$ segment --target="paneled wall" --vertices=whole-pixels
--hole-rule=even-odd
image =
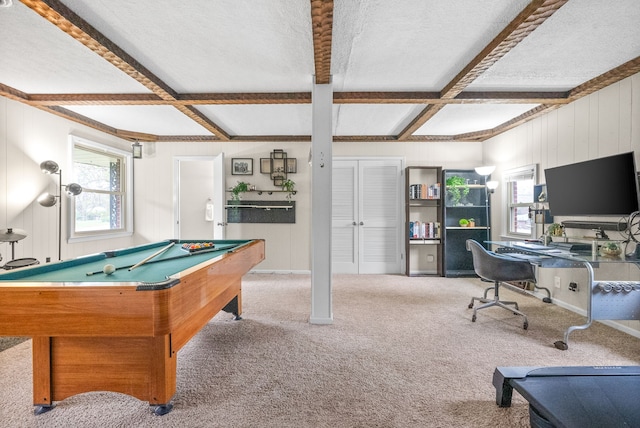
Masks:
[[[68,258],[173,237],[174,224],[173,203],[173,160],[175,156],[214,156],[225,152],[227,170],[226,185],[231,188],[239,180],[250,182],[260,188],[277,189],[266,175],[260,173],[259,159],[265,157],[274,149],[282,149],[297,160],[297,173],[290,176],[296,183],[297,194],[293,197],[297,204],[295,224],[232,224],[227,227],[227,238],[266,238],[266,260],[257,267],[261,270],[287,272],[310,271],[311,244],[310,167],[307,163],[310,143],[143,143],[143,159],[134,161],[134,202],[135,206],[134,233],[133,237],[67,244],[65,240],[67,222],[63,222],[62,258]],[[70,133],[101,143],[126,150],[130,149],[130,143],[19,103],[0,97],[0,229],[11,227],[24,229],[29,236],[15,245],[15,258],[32,257],[44,262],[48,256],[55,261],[57,257],[57,208],[43,208],[34,200],[45,190],[56,192],[57,178],[42,174],[39,169],[39,162],[49,159],[57,161],[63,171],[70,171],[70,149],[68,138]],[[367,157],[376,156],[405,157],[408,165],[440,165],[451,168],[471,168],[481,163],[482,145],[477,143],[449,143],[335,143],[333,154],[337,157]],[[231,175],[230,162],[234,158],[254,158],[254,174],[250,176]],[[0,242],[0,252],[7,261],[11,258],[9,244]],[[263,198],[284,199],[284,194],[274,194]],[[252,193],[251,198],[260,198]]]
[[[456,142],[436,143],[334,143],[333,155],[337,157],[366,157],[377,156],[404,157],[407,165],[432,165],[447,168],[469,168],[486,163],[499,166],[494,176],[499,177],[502,170],[529,164],[538,164],[540,173],[544,168],[630,150],[640,153],[640,75],[636,75],[541,117],[481,144]],[[135,162],[135,235],[127,238],[69,244],[63,243],[62,256],[66,258],[172,237],[174,228],[173,209],[173,156],[215,156],[224,151],[227,165],[227,188],[241,179],[262,188],[275,188],[266,175],[260,174],[259,159],[268,156],[273,149],[282,149],[297,160],[297,173],[292,176],[298,191],[294,198],[297,204],[295,224],[234,224],[227,227],[227,238],[263,238],[267,240],[267,259],[257,268],[268,271],[308,271],[310,267],[311,184],[308,157],[310,143],[144,143],[144,158]],[[59,163],[63,171],[69,170],[70,154],[68,139],[69,133],[127,150],[130,143],[5,98],[0,98],[0,229],[12,227],[26,230],[29,236],[16,245],[16,258],[34,257],[44,262],[46,257],[57,258],[57,209],[40,207],[34,200],[45,190],[55,191],[56,177],[44,176],[37,167],[42,160],[51,159]],[[254,158],[254,174],[250,176],[231,176],[230,163],[232,157]],[[501,210],[493,208],[494,230],[500,230],[502,218]],[[7,261],[10,257],[10,246],[0,242],[0,251]],[[579,307],[579,295],[562,296]],[[494,208],[501,205],[501,195],[499,191],[493,198]],[[63,237],[67,224],[63,221]]]
[[[38,167],[43,160],[52,160],[58,163],[62,171],[64,184],[68,184],[71,154],[69,139],[71,133],[111,146],[127,150],[131,144],[34,108],[0,97],[0,229],[13,228],[23,229],[29,235],[15,244],[15,258],[35,257],[43,264],[48,257],[54,262],[58,257],[58,207],[45,208],[36,203],[36,198],[46,190],[53,194],[58,194],[58,176],[44,175]],[[84,254],[89,254],[108,249],[128,246],[132,240],[124,238],[105,241],[94,241],[62,246],[62,258],[69,258]],[[0,253],[3,257],[2,264],[11,259],[11,249],[8,243],[0,242]],[[63,202],[63,219],[65,219],[67,203]],[[66,221],[63,221],[62,234],[66,236]]]
[[[498,166],[494,176],[498,178],[503,170],[533,164],[538,164],[538,183],[545,183],[543,169],[624,152],[635,151],[636,165],[640,167],[640,73],[633,76],[489,140],[483,144],[485,163]],[[586,286],[587,277],[584,269],[540,269],[538,278],[541,284],[552,290],[554,301],[578,312],[586,312]],[[640,271],[636,266],[618,266],[596,268],[596,278],[640,280]],[[504,232],[503,194],[499,189],[493,197],[494,239],[499,239],[498,233]],[[640,335],[640,321],[620,321],[619,324]],[[569,281],[575,281],[584,288],[577,292],[568,291]],[[561,288],[554,288],[554,276],[560,276]],[[592,218],[596,220],[618,221],[610,218]],[[559,216],[556,221],[568,220]]]

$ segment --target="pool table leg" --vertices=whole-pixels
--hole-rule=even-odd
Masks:
[[[232,313],[234,316],[234,320],[240,320],[242,319],[241,314],[241,295],[240,293],[230,301],[222,310],[228,313]]]
[[[173,404],[169,403],[168,404],[162,405],[158,405],[152,406],[152,411],[155,415],[160,416],[164,415],[168,413],[172,410],[173,406]]]
[[[44,336],[37,336],[32,338],[32,352],[33,374],[33,400],[35,408],[33,413],[37,415],[44,413],[53,409],[54,407],[52,399],[51,378],[51,338]]]

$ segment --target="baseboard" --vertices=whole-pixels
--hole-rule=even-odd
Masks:
[[[256,270],[252,270],[248,273],[265,274],[282,274],[309,275],[311,274],[310,270],[266,270],[254,269]]]

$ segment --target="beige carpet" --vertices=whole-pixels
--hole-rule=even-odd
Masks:
[[[325,326],[310,325],[310,277],[303,275],[249,274],[244,281],[244,321],[232,321],[227,313],[216,316],[179,354],[178,383],[174,410],[161,418],[150,413],[148,404],[124,395],[101,392],[77,395],[58,403],[53,412],[33,416],[31,374],[31,340],[0,353],[0,425],[10,427],[524,427],[529,426],[528,405],[516,392],[512,408],[497,408],[491,379],[496,366],[638,365],[640,361],[640,340],[597,323],[587,330],[571,333],[569,351],[559,351],[552,346],[569,325],[583,324],[584,318],[538,299],[505,290],[503,297],[515,298],[529,316],[530,330],[523,330],[520,318],[496,307],[480,312],[476,323],[470,322],[471,310],[466,309],[471,296],[480,294],[487,284],[475,279],[411,278],[400,276],[335,276],[333,284],[334,324]]]

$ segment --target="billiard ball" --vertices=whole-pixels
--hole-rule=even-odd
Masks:
[[[103,271],[106,275],[110,275],[114,273],[116,271],[116,267],[112,264],[106,264],[103,269]]]

